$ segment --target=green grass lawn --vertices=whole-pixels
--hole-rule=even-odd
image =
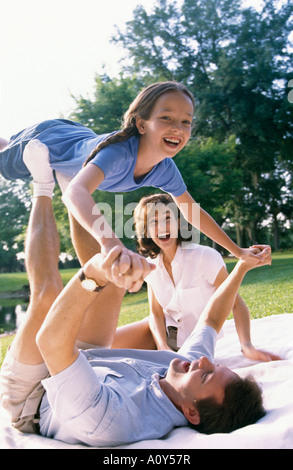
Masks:
[[[291,252],[273,254],[272,266],[266,266],[252,270],[246,276],[240,289],[240,293],[250,310],[251,318],[259,318],[275,314],[289,313],[293,312],[293,252]],[[230,272],[235,263],[229,262],[226,264]]]
[[[0,297],[1,299],[1,294],[17,292],[21,290],[25,287],[29,288],[28,287],[28,280],[27,275],[24,271],[20,273],[0,273]],[[77,270],[78,269],[65,269],[60,271],[60,272],[64,285],[70,280]]]
[[[289,251],[282,253],[274,253],[272,265],[254,269],[247,274],[241,287],[240,293],[248,306],[252,318],[258,318],[275,314],[289,313],[293,312],[293,251]],[[147,293],[144,287],[140,292],[133,294],[127,294],[123,300],[119,321],[119,325],[127,324],[141,319],[148,315],[148,308]],[[0,274],[0,302],[1,300],[1,293],[8,292],[19,291],[23,285],[28,285],[26,273],[15,273],[13,274]],[[1,364],[7,348],[13,339],[12,335],[4,338],[0,338],[0,364]],[[65,285],[76,271],[72,268],[67,270],[61,270],[61,275]],[[227,268],[230,272],[235,264],[236,260],[226,259]]]

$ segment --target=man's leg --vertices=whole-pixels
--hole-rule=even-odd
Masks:
[[[93,302],[88,309],[85,315],[78,336],[77,348],[85,349],[84,343],[105,348],[110,348],[113,342],[116,331],[120,311],[121,303],[125,293],[125,290],[117,287],[110,282],[97,297],[96,301]]]
[[[58,269],[59,247],[59,240],[50,198],[41,196],[34,199],[27,233],[25,254],[28,277],[31,291],[30,302],[25,319],[18,331],[11,347],[11,352],[15,359],[22,363],[31,364],[38,364],[44,362],[35,341],[36,335],[40,328],[52,304],[63,288],[63,284]]]
[[[44,392],[41,382],[48,374],[48,370],[36,344],[36,336],[53,302],[63,287],[58,268],[59,242],[50,198],[42,196],[34,199],[30,217],[26,242],[26,263],[31,292],[30,303],[24,320],[17,332],[16,336],[6,356],[2,366],[0,378],[1,386],[1,399],[2,405],[8,412],[13,426],[23,432],[33,433],[38,432],[38,422],[37,411]]]
[[[144,319],[128,324],[121,326],[116,329],[115,337],[112,345],[112,349],[123,348],[139,349],[156,350],[157,348],[152,334],[149,325],[149,317],[144,318]]]
[[[24,162],[33,177],[33,197],[32,206],[27,233],[25,247],[25,259],[31,294],[29,306],[24,322],[20,327],[11,348],[12,356],[21,363],[30,364],[38,364],[44,362],[36,344],[35,338],[53,302],[63,288],[62,281],[58,270],[59,248],[59,239],[54,217],[51,200],[55,183],[52,170],[49,163],[49,152],[47,146],[36,139],[28,143],[24,151]]]

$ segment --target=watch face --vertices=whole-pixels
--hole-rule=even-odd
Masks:
[[[81,283],[83,288],[89,291],[94,291],[96,287],[96,284],[94,280],[90,279],[84,279]]]

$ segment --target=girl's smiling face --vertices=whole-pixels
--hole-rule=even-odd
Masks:
[[[153,108],[150,118],[146,121],[138,117],[136,123],[145,147],[155,155],[159,155],[164,157],[174,157],[187,143],[191,135],[193,114],[194,110],[192,101],[184,92],[173,91],[165,93],[158,98]]]

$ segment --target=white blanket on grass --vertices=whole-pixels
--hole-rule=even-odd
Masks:
[[[251,326],[253,343],[257,348],[267,350],[280,356],[285,360],[266,363],[257,363],[249,361],[241,354],[233,320],[227,321],[224,327],[224,337],[218,340],[216,349],[215,362],[226,365],[234,370],[242,376],[251,374],[261,383],[264,396],[264,402],[267,412],[266,416],[257,423],[227,434],[203,435],[187,427],[177,428],[162,439],[143,441],[124,446],[118,449],[221,449],[243,448],[256,449],[293,449],[293,313],[270,316],[260,319],[253,320]],[[4,410],[0,408],[0,448],[29,449],[78,449],[87,447],[80,445],[71,445],[36,435],[22,434],[11,427],[7,416]]]

